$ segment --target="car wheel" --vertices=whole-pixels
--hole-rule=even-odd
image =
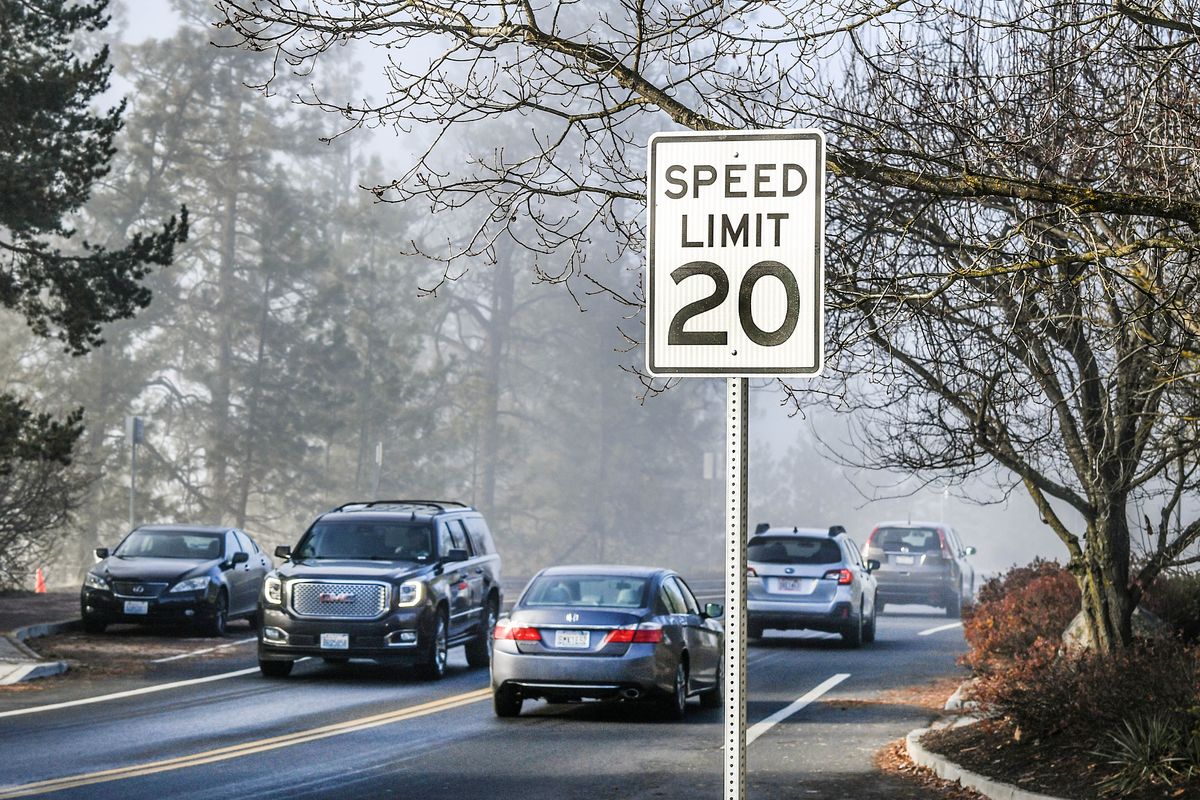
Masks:
[[[715,686],[712,690],[707,691],[700,695],[699,700],[701,707],[706,708],[718,708],[723,706],[724,694],[724,672],[723,668],[724,660],[722,655],[718,663]]]
[[[849,627],[841,632],[842,639],[847,646],[851,648],[859,648],[863,644],[864,638],[864,626],[863,615],[860,613],[851,623]]]
[[[273,660],[269,661],[259,660],[259,668],[262,675],[269,678],[285,678],[290,674],[293,668],[294,662],[290,660],[275,661]]]
[[[483,617],[483,629],[478,637],[467,644],[464,648],[468,664],[472,667],[486,667],[490,665],[493,645],[493,632],[497,622],[498,614],[494,602],[489,600],[484,610]]]
[[[82,622],[83,629],[86,633],[93,634],[98,634],[102,633],[106,630],[107,624],[104,620],[92,618],[84,616]]]
[[[683,720],[686,713],[687,687],[687,669],[682,660],[677,664],[673,688],[670,694],[664,698],[662,707],[664,718],[671,720]]]
[[[760,623],[748,622],[747,627],[747,638],[754,640],[758,640],[762,638],[764,634],[764,626]]]
[[[957,618],[961,617],[962,607],[962,598],[961,594],[955,593],[948,596],[946,600],[946,604],[945,608],[947,617],[953,618]]]
[[[881,600],[877,599],[876,604],[876,615],[884,613],[886,606],[886,602]]]
[[[873,610],[872,614],[864,628],[863,633],[863,643],[873,643],[876,637],[877,617],[878,612],[877,608]]]
[[[207,636],[214,637],[220,637],[225,635],[228,618],[228,595],[222,590],[218,596],[217,602],[211,617],[203,626],[203,631]]]
[[[517,717],[520,713],[524,699],[511,687],[501,687],[493,690],[493,703],[495,715],[504,718]]]
[[[426,650],[423,660],[419,666],[420,675],[429,680],[438,680],[445,676],[448,657],[448,625],[446,612],[439,610],[436,616],[435,628]]]

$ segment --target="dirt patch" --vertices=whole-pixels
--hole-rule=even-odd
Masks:
[[[928,749],[943,755],[971,771],[1029,790],[1072,800],[1090,800],[1100,795],[1096,785],[1106,776],[1096,763],[1097,759],[1086,748],[1056,741],[1016,741],[1012,726],[1005,721],[987,720],[978,724],[929,732],[921,741]],[[1127,800],[1158,800],[1162,798],[1200,797],[1200,779],[1194,778],[1187,785],[1170,788],[1146,785],[1131,794],[1121,795]]]
[[[915,764],[909,759],[904,740],[900,739],[891,743],[876,753],[875,766],[886,774],[894,776],[921,793],[919,796],[933,798],[937,800],[986,800],[983,795],[963,787],[957,783],[941,779],[929,769]]]
[[[35,624],[65,620],[79,617],[79,591],[59,591],[39,594],[25,591],[0,592],[0,633],[7,633],[17,628]]]
[[[948,676],[931,682],[922,686],[909,686],[885,691],[868,699],[837,699],[828,701],[828,705],[835,708],[844,709],[877,705],[886,705],[905,706],[922,709],[933,714],[943,714],[946,699],[953,694],[962,681],[960,677]]]

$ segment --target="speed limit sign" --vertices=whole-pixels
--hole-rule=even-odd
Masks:
[[[818,375],[822,366],[823,214],[824,139],[818,130],[704,133],[659,133],[650,137],[648,183],[648,329],[647,366],[650,374],[695,376]]]

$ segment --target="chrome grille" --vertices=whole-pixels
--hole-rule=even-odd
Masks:
[[[153,599],[158,597],[166,588],[168,584],[163,582],[119,581],[112,581],[113,590],[116,595],[133,599]]]
[[[382,583],[296,582],[290,585],[291,608],[298,616],[349,618],[375,618],[386,610],[389,597],[389,586]]]

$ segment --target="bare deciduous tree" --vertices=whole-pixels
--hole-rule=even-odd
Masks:
[[[1071,555],[1092,637],[1107,650],[1129,643],[1131,613],[1145,587],[1164,569],[1191,561],[1200,521],[1173,527],[1170,513],[1196,484],[1196,290],[1200,216],[1195,165],[1198,77],[1195,9],[1183,2],[1145,6],[1132,2],[851,0],[823,3],[710,2],[669,4],[622,0],[598,4],[494,0],[431,2],[225,0],[223,23],[242,35],[240,45],[276,53],[276,70],[308,71],[335,45],[357,39],[388,48],[392,95],[376,105],[312,93],[298,99],[345,117],[347,130],[375,124],[441,126],[433,144],[395,181],[371,189],[383,201],[426,200],[437,213],[482,205],[486,222],[441,256],[450,264],[490,252],[499,236],[511,236],[537,254],[543,279],[580,281],[636,309],[643,298],[589,262],[590,234],[599,224],[617,236],[615,260],[644,247],[645,137],[670,124],[700,130],[820,126],[829,135],[829,379],[822,384],[827,401],[863,418],[860,456],[874,465],[959,477],[1000,468],[1025,488]],[[528,136],[463,163],[461,130],[484,130],[499,117],[527,120]],[[1147,534],[1147,553],[1135,571],[1131,510],[1142,504],[1159,516],[1132,521]],[[1063,520],[1063,506],[1079,512],[1083,530]]]

